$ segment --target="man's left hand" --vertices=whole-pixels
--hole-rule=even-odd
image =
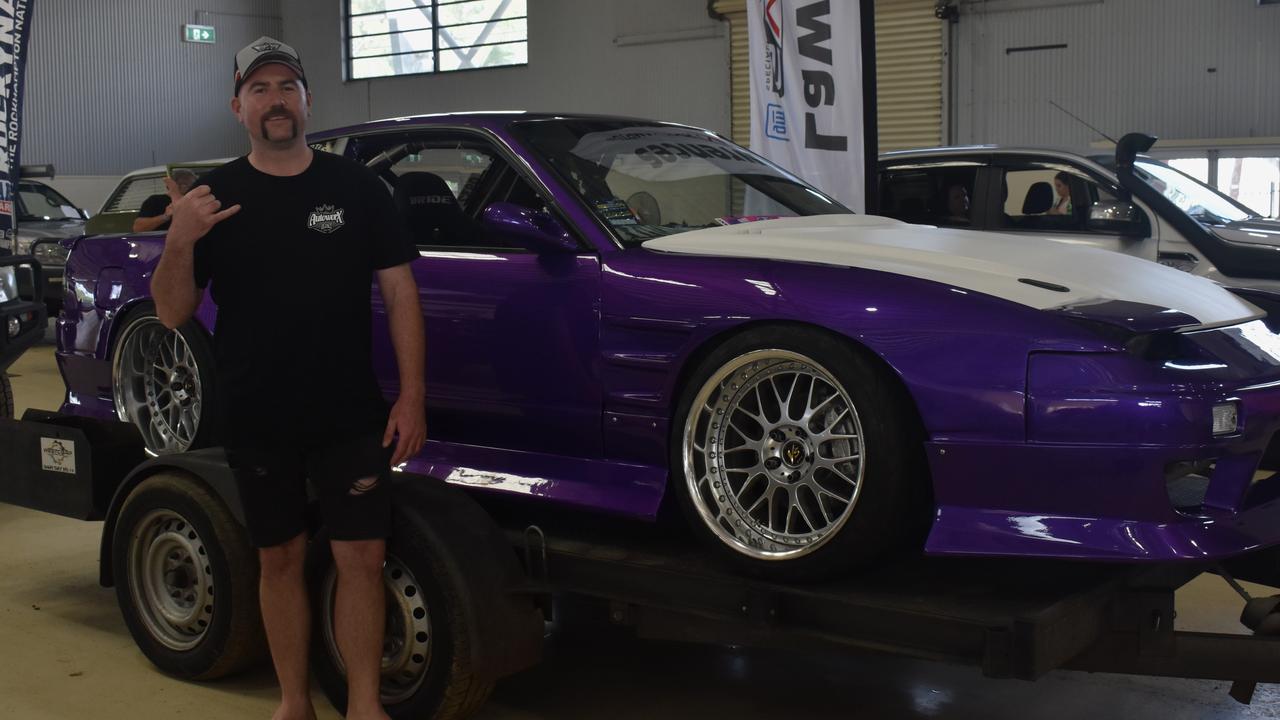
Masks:
[[[402,394],[392,407],[384,434],[382,447],[389,447],[397,434],[399,436],[391,462],[392,467],[397,466],[420,451],[426,439],[426,425],[424,401],[421,395],[410,395]]]

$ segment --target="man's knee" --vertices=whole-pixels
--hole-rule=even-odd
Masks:
[[[385,560],[385,540],[376,539],[374,540],[356,540],[348,541],[332,540],[331,544],[334,560],[340,575],[344,572],[354,572],[363,574],[380,572]]]
[[[305,533],[281,544],[259,549],[259,560],[262,574],[266,577],[281,577],[302,573],[305,564],[306,548],[306,537]]]

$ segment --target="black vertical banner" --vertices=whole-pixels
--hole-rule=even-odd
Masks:
[[[34,0],[0,0],[0,238],[0,245],[16,253],[15,185],[20,164],[21,106],[24,86],[23,82]]]

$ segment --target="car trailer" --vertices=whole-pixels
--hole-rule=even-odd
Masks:
[[[1239,702],[1249,703],[1257,683],[1280,683],[1280,597],[1249,598],[1233,577],[1280,588],[1280,550],[1261,550],[1219,566],[1184,564],[1128,565],[1018,559],[905,557],[834,582],[785,584],[743,577],[687,539],[642,523],[600,521],[467,490],[425,477],[396,472],[396,518],[384,574],[388,587],[388,628],[383,667],[383,700],[395,718],[464,718],[482,705],[496,680],[538,663],[555,598],[591,603],[613,623],[629,626],[646,638],[787,649],[854,648],[978,666],[987,677],[1034,680],[1055,669],[1224,680]],[[31,410],[20,420],[0,419],[0,501],[85,520],[105,521],[100,550],[102,585],[115,587],[125,621],[142,651],[161,669],[181,677],[209,680],[263,659],[256,603],[256,556],[248,546],[234,481],[219,448],[148,458],[132,425]],[[1254,635],[1175,631],[1174,591],[1204,572],[1218,572],[1245,597],[1242,621]],[[312,542],[307,569],[317,612],[312,661],[321,685],[339,710],[345,708],[344,682],[332,635],[333,572],[325,542]]]

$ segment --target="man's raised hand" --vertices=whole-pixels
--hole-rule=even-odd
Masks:
[[[239,204],[223,209],[209,186],[200,185],[172,202],[171,207],[173,217],[166,242],[184,242],[193,244],[209,232],[216,224],[237,213],[242,208]]]

